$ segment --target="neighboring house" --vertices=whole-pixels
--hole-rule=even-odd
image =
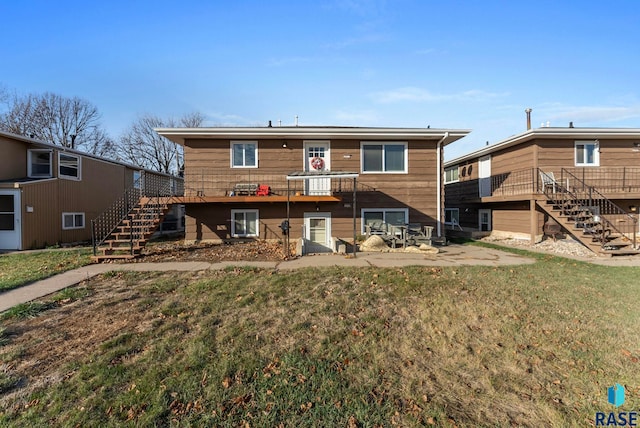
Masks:
[[[184,147],[185,185],[186,225],[186,241],[226,241],[236,239],[282,239],[283,220],[289,220],[289,238],[303,238],[304,252],[335,251],[338,239],[352,241],[354,234],[365,233],[365,225],[380,222],[401,226],[411,222],[434,227],[440,235],[444,203],[442,195],[442,155],[444,146],[469,134],[466,130],[398,128],[320,127],[268,127],[238,128],[163,128],[155,131]]]
[[[50,245],[88,241],[92,238],[91,221],[113,205],[129,188],[142,186],[142,177],[146,176],[149,183],[168,176],[147,171],[141,171],[136,167],[104,159],[84,153],[13,134],[0,131],[0,220],[0,249],[16,250],[42,248]]]
[[[595,251],[614,253],[630,252],[636,246],[637,214],[640,203],[640,129],[592,128],[558,128],[544,127],[527,131],[445,163],[446,229],[463,229],[528,239],[533,243],[540,240],[545,232],[552,236],[561,228]]]

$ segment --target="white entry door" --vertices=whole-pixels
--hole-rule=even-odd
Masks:
[[[478,171],[479,177],[479,197],[486,197],[491,196],[491,155],[479,158],[479,167]]]
[[[330,171],[330,143],[327,141],[305,141],[304,144],[305,149],[304,172],[325,172]],[[305,187],[305,193],[308,195],[331,195],[331,183],[330,178],[315,178],[306,180]]]
[[[11,250],[17,250],[21,249],[21,213],[20,194],[19,190],[0,190],[0,249]]]
[[[304,213],[305,241],[306,253],[323,252],[332,251],[331,244],[331,213],[325,212],[313,212],[311,213]]]
[[[492,230],[491,219],[491,210],[489,209],[481,209],[478,211],[479,215],[479,227],[480,231],[490,231]]]

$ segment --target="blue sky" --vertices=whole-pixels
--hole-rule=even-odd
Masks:
[[[274,124],[292,125],[297,114],[300,125],[334,125],[472,129],[470,136],[447,147],[446,157],[450,159],[526,130],[525,109],[531,106],[533,127],[549,122],[551,126],[574,126],[640,127],[640,1],[433,1],[429,0],[235,1],[134,1],[6,0],[1,3],[0,85],[19,94],[49,92],[86,99],[99,108],[106,131],[115,138],[142,113],[174,118],[195,110],[205,114],[208,126],[261,126],[272,120]]]

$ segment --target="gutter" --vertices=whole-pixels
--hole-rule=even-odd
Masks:
[[[449,136],[448,130],[441,139],[437,143],[437,210],[437,236],[440,237],[442,236],[442,214],[443,210],[442,191],[442,186],[443,170],[442,166],[443,150],[443,144]]]

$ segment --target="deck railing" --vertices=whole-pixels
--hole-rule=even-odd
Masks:
[[[597,188],[602,192],[611,193],[617,193],[640,192],[640,167],[593,167],[591,168],[564,168],[563,170],[570,174],[586,186]]]
[[[535,192],[537,183],[536,178],[536,169],[528,168],[491,176],[491,196],[510,196],[515,195],[530,194]]]
[[[222,197],[232,195],[239,184],[265,185],[269,187],[271,195],[287,196],[287,191],[291,196],[313,194],[313,189],[320,189],[333,194],[353,192],[353,178],[312,178],[304,180],[291,180],[287,182],[287,172],[277,173],[257,173],[249,169],[237,172],[233,171],[228,173],[209,168],[203,169],[193,169],[185,172],[184,178],[185,182],[185,197]],[[357,182],[357,191],[372,191],[376,189]],[[324,180],[324,184],[313,186],[312,180]]]
[[[640,192],[640,167],[600,167],[596,168],[565,168],[554,170],[550,168],[541,168],[547,172],[554,172],[558,178],[564,170],[565,175],[571,174],[574,179],[576,188],[580,186],[597,189],[603,195]],[[541,192],[540,180],[537,168],[525,168],[491,176],[491,196],[512,196],[529,194]]]

